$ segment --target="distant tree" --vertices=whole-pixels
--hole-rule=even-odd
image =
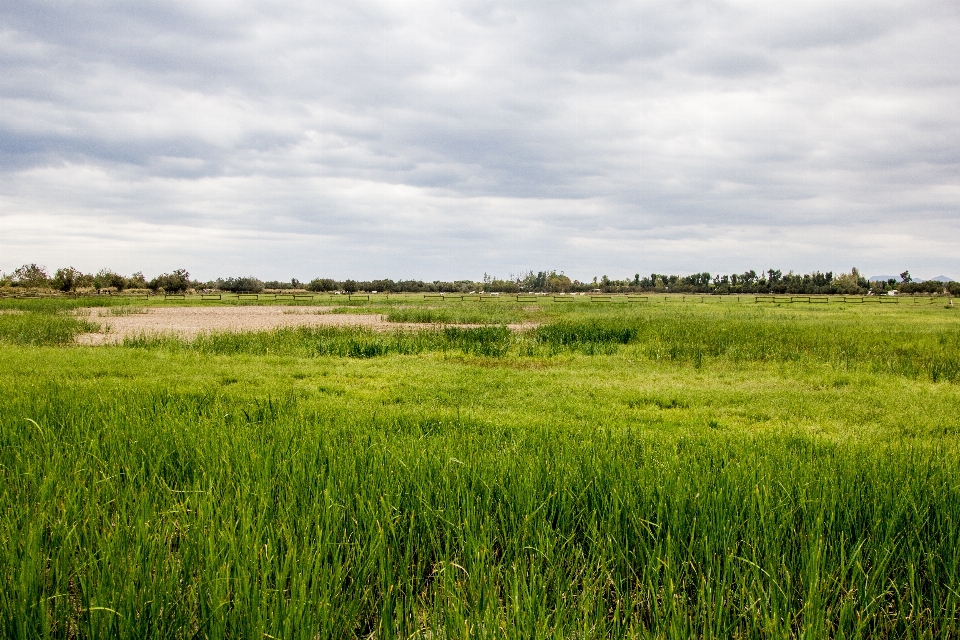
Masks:
[[[552,292],[566,292],[570,291],[573,285],[569,277],[568,277],[561,272],[559,274],[555,271],[551,271],[546,282],[546,290]]]
[[[342,282],[343,290],[348,293],[352,293],[358,291],[358,284],[355,280],[349,279]]]
[[[935,280],[920,282],[904,282],[900,288],[901,293],[910,294],[924,293],[929,294],[942,294],[944,291],[944,284]]]
[[[955,296],[960,296],[960,282],[952,281],[946,284],[946,289],[949,294]]]
[[[218,279],[215,284],[218,289],[235,293],[257,293],[263,291],[265,284],[254,276],[248,276],[246,277],[238,277],[234,278]]]
[[[151,290],[158,291],[162,289],[165,292],[173,293],[185,291],[190,285],[190,274],[184,269],[179,269],[167,274],[162,274],[149,281],[148,286]]]
[[[45,268],[34,263],[29,264],[25,264],[14,271],[11,278],[13,286],[28,287],[44,287],[49,286],[49,279]]]
[[[126,279],[121,275],[116,273],[111,270],[104,268],[99,271],[93,278],[93,286],[98,289],[111,288],[117,289],[118,291],[123,290],[126,284]]]
[[[72,267],[61,268],[56,271],[51,283],[54,288],[61,291],[66,292],[72,291],[78,286],[77,281],[83,274],[78,270]]]
[[[869,288],[869,284],[865,279],[861,277],[857,269],[853,268],[849,274],[840,274],[832,275],[831,284],[834,293],[845,294],[853,294],[864,293]]]
[[[126,284],[126,288],[131,289],[144,289],[149,287],[143,273],[138,271],[128,278]]]
[[[912,282],[912,278],[908,270],[901,273],[900,276],[902,282],[907,283]]]
[[[335,291],[339,289],[339,283],[332,279],[326,278],[316,278],[307,284],[306,289],[310,291],[318,292]]]
[[[371,291],[386,292],[393,292],[398,290],[398,284],[390,279],[378,279],[370,282],[370,287]]]

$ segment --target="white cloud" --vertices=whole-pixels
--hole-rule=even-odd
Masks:
[[[748,268],[898,270],[933,270],[960,278],[960,256],[944,238],[957,231],[960,74],[959,11],[952,2],[803,2],[547,3],[437,2],[428,1],[348,3],[34,3],[0,6],[0,251],[0,270],[28,261],[125,270],[187,268],[204,277],[254,272],[266,277],[474,277],[529,268],[558,268],[577,278],[654,271],[741,271]]]

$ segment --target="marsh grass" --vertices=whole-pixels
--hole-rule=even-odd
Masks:
[[[0,343],[41,346],[70,344],[78,334],[97,330],[99,326],[84,320],[60,313],[21,312],[0,314]]]
[[[163,349],[179,352],[195,352],[203,354],[230,355],[238,354],[300,356],[330,356],[364,358],[379,357],[393,354],[412,355],[433,352],[457,351],[468,354],[496,357],[505,356],[514,341],[513,333],[505,326],[484,327],[447,327],[427,330],[382,332],[360,327],[298,327],[259,332],[237,333],[228,332],[203,334],[191,340],[170,336],[157,336],[141,335],[125,338],[123,346],[142,349]]]
[[[428,630],[442,635],[468,628],[496,637],[855,637],[952,636],[960,631],[958,539],[960,488],[956,445],[937,441],[900,444],[836,443],[807,437],[706,434],[659,437],[597,426],[587,432],[491,423],[442,411],[317,412],[290,395],[237,404],[217,394],[126,390],[122,399],[80,397],[68,387],[45,387],[28,397],[0,402],[3,431],[0,454],[8,510],[2,521],[0,620],[4,637],[173,637],[189,632],[210,637],[405,637]]]
[[[318,312],[322,314],[344,314],[367,315],[378,315],[382,314],[387,310],[382,307],[376,306],[366,306],[358,302],[351,306],[339,306]]]
[[[24,320],[23,338],[6,339],[0,356],[0,638],[318,638],[503,637],[610,638],[960,638],[960,451],[956,365],[958,326],[952,311],[735,309],[570,304],[566,310],[544,310],[542,326],[519,334],[499,325],[378,333],[364,328],[316,327],[182,339],[143,336],[97,350],[34,345],[65,345],[80,321],[55,306],[25,308],[0,320]]]
[[[485,305],[479,305],[475,303],[469,306],[455,303],[443,303],[450,306],[441,307],[425,306],[415,306],[390,309],[385,315],[385,319],[390,322],[451,324],[502,324],[510,322],[519,322],[535,315],[516,305],[501,303]]]
[[[305,327],[261,332],[205,334],[191,341],[172,337],[135,337],[124,340],[127,347],[158,348],[214,354],[265,354],[307,356],[376,357],[389,355],[455,351],[487,356],[550,357],[571,353],[590,355],[612,355],[623,351],[647,360],[671,362],[700,368],[713,361],[739,365],[769,362],[785,362],[810,365],[826,364],[855,371],[868,371],[942,382],[960,381],[960,327],[953,325],[934,332],[929,327],[904,324],[892,328],[882,324],[872,328],[855,320],[813,321],[809,318],[753,317],[735,314],[705,315],[679,313],[558,319],[529,331],[512,332],[502,325],[386,332],[354,327]],[[447,309],[426,309],[420,316],[401,316],[437,319]]]
[[[533,338],[539,350],[529,345],[524,353],[531,355],[538,353],[554,354],[570,351],[592,354],[612,354],[622,345],[632,345],[635,353],[651,360],[667,360],[702,367],[707,358],[734,363],[768,362],[829,363],[849,369],[862,369],[936,381],[960,381],[960,326],[945,324],[940,331],[931,331],[925,327],[871,327],[855,322],[805,322],[798,319],[700,316],[680,313],[666,317],[662,315],[645,317],[562,320],[536,328]]]

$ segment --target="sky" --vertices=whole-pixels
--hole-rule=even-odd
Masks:
[[[254,274],[264,279],[371,278],[450,280],[555,269],[580,280],[657,273],[830,270],[960,277],[960,2],[950,1],[637,1],[630,2],[397,0],[303,1],[0,1],[0,270],[8,272],[25,263],[153,275],[182,267],[200,279]]]

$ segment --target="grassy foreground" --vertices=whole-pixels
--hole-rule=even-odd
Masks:
[[[116,347],[72,347],[69,340],[89,327],[65,313],[59,301],[1,303],[20,312],[0,314],[0,635],[7,637],[241,638],[546,637],[762,638],[957,637],[960,633],[960,313],[942,306],[893,308],[565,304],[500,304],[477,311],[467,303],[358,305],[400,321],[470,321],[485,326],[376,334],[354,329],[304,329],[181,340],[141,338]],[[498,321],[539,321],[540,327],[518,335]]]

